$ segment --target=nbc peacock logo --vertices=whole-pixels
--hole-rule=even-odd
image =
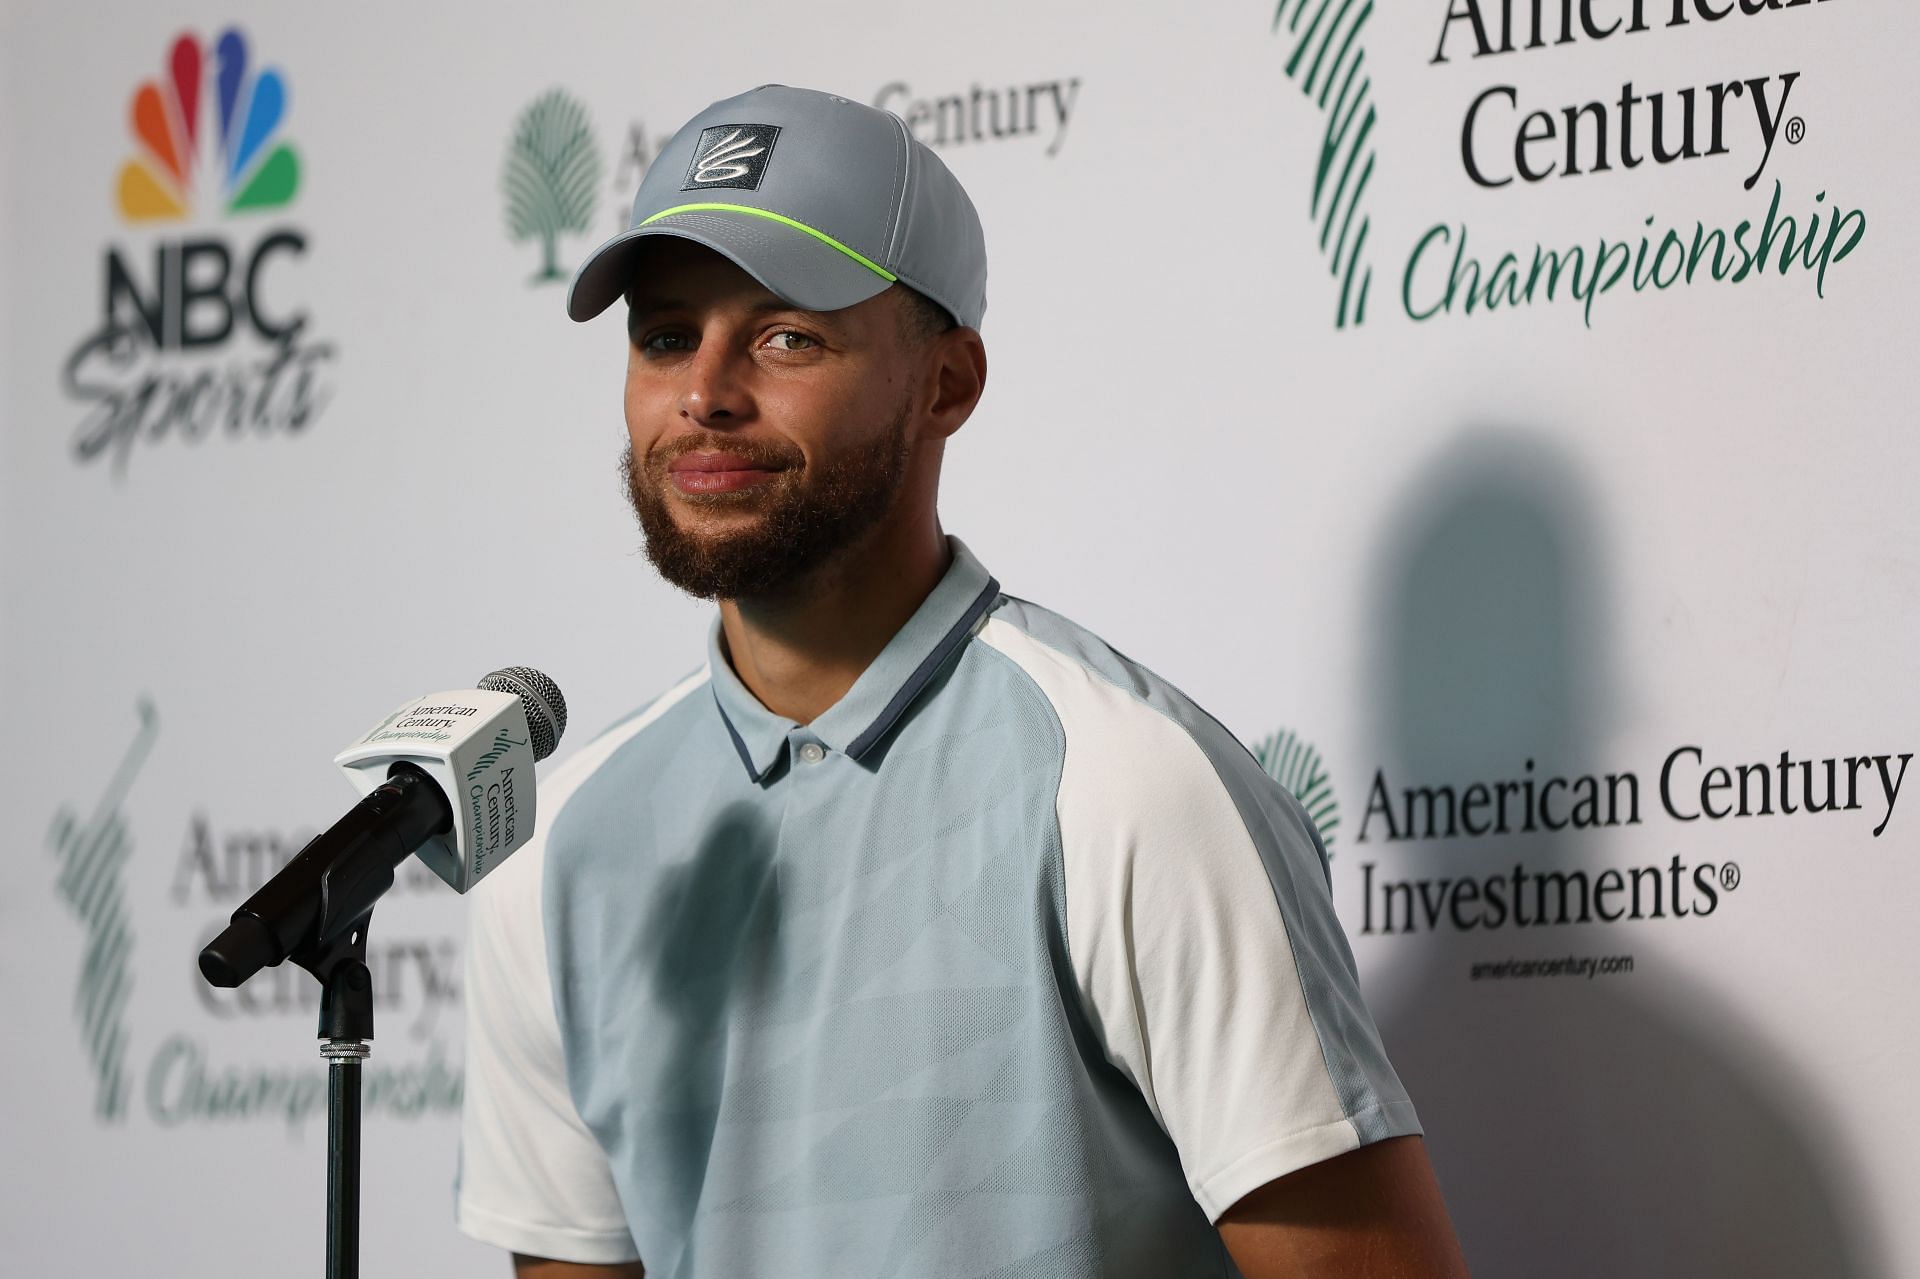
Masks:
[[[118,210],[135,223],[188,218],[197,184],[207,183],[225,213],[278,208],[290,203],[300,184],[300,164],[293,146],[279,138],[288,108],[287,78],[275,67],[252,68],[248,43],[239,29],[228,29],[207,50],[191,32],[179,35],[169,51],[164,78],[142,81],[131,98],[130,123],[138,150],[121,167],[117,188]]]
[[[249,41],[238,28],[228,28],[210,42],[184,31],[167,46],[160,75],[136,84],[128,117],[134,147],[119,166],[113,195],[129,239],[106,246],[99,285],[87,292],[102,304],[98,325],[71,351],[60,376],[66,395],[86,408],[72,438],[72,456],[81,466],[104,462],[116,481],[125,477],[136,449],[292,438],[308,430],[331,398],[335,344],[315,339],[312,316],[301,303],[301,275],[312,250],[312,232],[281,220],[306,176],[300,156],[285,137],[290,99],[287,77],[278,67],[257,64]]]

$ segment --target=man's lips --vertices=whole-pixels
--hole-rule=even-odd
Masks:
[[[736,454],[724,452],[695,451],[682,454],[669,462],[668,473],[676,489],[685,494],[700,494],[735,491],[765,483],[782,468]]]

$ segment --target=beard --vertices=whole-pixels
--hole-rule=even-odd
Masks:
[[[776,597],[789,593],[873,529],[891,509],[907,475],[909,403],[904,397],[891,421],[877,437],[815,467],[806,467],[801,451],[713,432],[684,438],[640,460],[628,443],[619,460],[629,499],[642,530],[648,559],[665,580],[696,598],[729,600]],[[703,449],[730,452],[778,471],[772,479],[748,489],[697,496],[669,495],[668,465],[679,455]],[[757,517],[718,531],[683,528],[670,509],[676,497],[697,510],[756,512]]]

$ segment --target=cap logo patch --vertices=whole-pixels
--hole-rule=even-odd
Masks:
[[[682,190],[729,188],[755,190],[760,185],[780,130],[778,126],[747,124],[710,126],[702,132]]]

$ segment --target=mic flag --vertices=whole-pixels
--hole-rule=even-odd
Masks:
[[[452,811],[451,829],[431,837],[416,850],[421,860],[458,892],[463,894],[533,835],[535,819],[534,762],[551,754],[566,723],[565,701],[552,681],[531,667],[509,667],[491,674],[475,688],[423,696],[400,707],[334,759],[364,796],[383,784],[396,763],[410,764],[438,783]]]
[[[567,722],[564,700],[553,682],[531,668],[513,667],[494,672],[475,687],[410,700],[335,758],[365,798],[316,838],[234,912],[228,928],[200,952],[199,967],[210,984],[236,987],[260,969],[292,958],[306,966],[313,957],[361,939],[360,929],[407,854],[414,852],[447,883],[463,894],[533,835],[535,816],[534,763],[551,752]]]

